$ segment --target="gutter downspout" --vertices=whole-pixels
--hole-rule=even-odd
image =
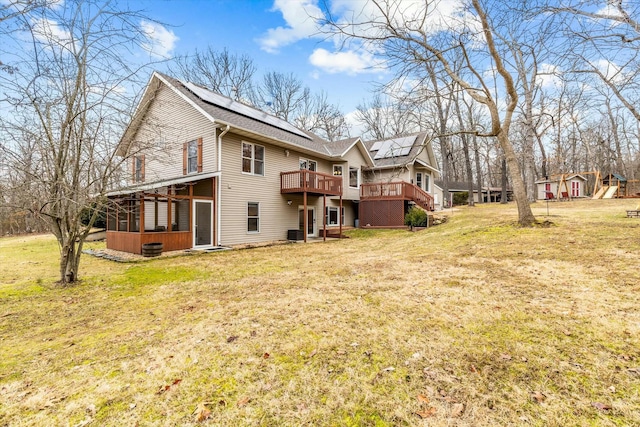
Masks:
[[[217,156],[218,163],[217,168],[220,174],[216,180],[217,184],[216,199],[216,234],[217,246],[221,246],[221,210],[220,206],[221,200],[221,195],[222,163],[222,137],[230,130],[230,126],[228,123],[224,131],[222,131],[218,137]]]

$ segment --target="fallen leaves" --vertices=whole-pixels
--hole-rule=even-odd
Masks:
[[[451,412],[451,416],[455,418],[461,417],[465,409],[465,405],[461,403],[457,403],[452,406]]]
[[[247,405],[251,400],[251,398],[245,396],[245,397],[242,398],[238,400],[237,405],[238,407],[242,407]]]
[[[610,411],[612,408],[610,405],[599,402],[592,402],[592,406],[597,409],[601,411],[606,412]]]
[[[530,396],[533,401],[537,403],[541,403],[545,401],[547,398],[547,396],[541,392],[539,391],[535,391],[531,393]]]
[[[158,394],[158,395],[168,391],[173,387],[177,386],[183,380],[181,379],[176,379],[171,383],[173,384],[161,386],[159,390],[155,393]]]
[[[211,410],[207,407],[208,403],[203,402],[198,405],[195,412],[196,416],[196,422],[202,422],[208,419],[211,415]]]
[[[431,417],[436,414],[437,411],[435,407],[430,407],[423,411],[417,411],[416,414],[417,415],[421,418],[426,418]]]
[[[429,398],[421,394],[420,393],[417,397],[417,398],[419,402],[427,404],[430,403],[430,402]]]

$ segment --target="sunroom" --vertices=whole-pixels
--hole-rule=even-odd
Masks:
[[[163,251],[170,251],[194,248],[201,249],[213,247],[215,240],[215,227],[216,185],[217,173],[207,173],[137,185],[106,194],[109,200],[107,211],[107,248],[120,251],[141,254],[143,245],[151,243],[162,243]]]

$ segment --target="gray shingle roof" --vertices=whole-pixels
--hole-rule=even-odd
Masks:
[[[243,114],[226,107],[208,102],[204,100],[188,89],[182,81],[158,72],[155,72],[162,78],[169,82],[172,86],[209,115],[214,118],[215,121],[258,134],[266,136],[301,147],[318,152],[323,155],[331,155],[330,150],[325,146],[328,142],[316,135],[307,131],[299,130],[308,136],[306,138],[298,134],[286,130],[281,127],[276,126]],[[244,107],[255,110],[257,112],[264,113],[252,107],[243,104]],[[271,116],[273,123],[281,119]]]

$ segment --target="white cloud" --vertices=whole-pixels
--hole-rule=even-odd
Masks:
[[[72,34],[68,31],[62,28],[57,22],[44,18],[32,21],[33,27],[33,31],[36,38],[37,39],[42,42],[48,43],[52,41],[64,45],[72,41]]]
[[[171,56],[176,43],[179,39],[172,31],[157,23],[142,20],[140,24],[142,30],[147,37],[148,43],[143,44],[143,47],[150,55],[161,58],[168,58]]]
[[[599,59],[594,65],[605,78],[605,79],[610,80],[615,83],[622,83],[625,79],[625,75],[620,67],[616,64],[608,60],[604,59]]]
[[[265,35],[257,40],[261,48],[270,53],[275,53],[282,47],[317,34],[318,28],[316,23],[323,15],[315,0],[275,0],[272,11],[279,11],[282,15],[287,25],[268,29]]]
[[[313,52],[309,58],[311,64],[331,74],[344,73],[351,75],[366,73],[376,73],[385,72],[384,62],[376,58],[373,54],[366,52],[359,53],[354,51],[336,52],[330,52],[322,48],[318,48]]]
[[[552,64],[546,63],[541,63],[538,68],[537,82],[541,87],[546,88],[552,88],[556,87],[558,88],[562,86],[562,81],[560,77],[562,74],[561,68],[560,70],[558,66]]]

